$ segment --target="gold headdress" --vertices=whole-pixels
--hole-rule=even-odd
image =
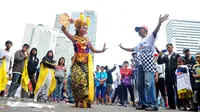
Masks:
[[[76,29],[78,29],[82,26],[86,25],[89,26],[90,24],[90,18],[91,17],[87,16],[85,21],[84,22],[84,17],[83,13],[80,13],[80,15],[79,19],[77,19],[74,23]],[[71,18],[65,13],[66,14],[61,14],[60,17],[60,24],[64,25],[66,27],[71,23],[73,23],[73,19],[69,19]]]
[[[91,17],[87,16],[85,21],[84,22],[84,17],[83,13],[81,13],[79,19],[77,19],[74,23],[76,29],[78,29],[82,26],[86,25],[89,26],[90,24],[90,18]]]

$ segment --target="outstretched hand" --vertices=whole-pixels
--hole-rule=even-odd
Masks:
[[[120,42],[119,46],[122,50],[123,48],[123,47],[121,43]]]
[[[161,13],[159,17],[159,22],[160,24],[167,20],[168,20],[169,14],[165,14],[164,16],[161,16]]]
[[[103,50],[101,51],[105,52],[108,48],[106,48],[106,43],[104,43]]]

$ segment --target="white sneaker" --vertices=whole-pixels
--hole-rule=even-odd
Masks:
[[[13,97],[9,97],[8,100],[14,100],[14,98]]]
[[[37,99],[35,97],[33,101],[36,102],[37,102]]]

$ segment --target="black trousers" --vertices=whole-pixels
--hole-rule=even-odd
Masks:
[[[13,97],[14,99],[14,96],[17,90],[21,83],[21,79],[22,75],[17,73],[13,73],[12,81],[8,91],[8,96],[6,97],[10,98],[8,97]],[[28,97],[28,94],[23,88],[21,92],[21,97],[24,98],[24,97]]]
[[[121,104],[123,100],[122,99],[122,86],[120,85],[119,84],[115,91],[112,101],[113,104],[114,102],[115,101],[118,96],[120,100],[120,102]]]
[[[166,96],[165,87],[165,79],[163,78],[159,78],[158,81],[158,83],[156,83],[156,97],[158,97],[159,93],[160,90],[162,96]]]
[[[134,95],[133,86],[132,85],[126,86],[122,83],[122,90],[123,92],[122,93],[123,101],[126,102],[128,98],[128,94],[127,90],[128,88],[131,98],[131,100],[134,104]]]
[[[165,76],[165,80],[167,91],[168,100],[168,104],[171,109],[175,109],[176,108],[175,101],[175,99],[177,103],[177,107],[180,108],[181,104],[180,103],[180,99],[179,101],[177,92],[176,79],[176,75],[175,74],[171,75],[167,74]],[[176,95],[176,100],[175,97],[175,93]]]
[[[29,78],[31,82],[33,89],[33,94],[36,87],[36,78],[34,74],[29,74]]]

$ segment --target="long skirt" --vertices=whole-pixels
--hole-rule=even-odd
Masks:
[[[42,98],[43,100],[47,100],[48,99],[48,95],[49,91],[51,93],[53,93],[53,91],[50,91],[50,88],[52,80],[52,75],[49,69],[48,74],[42,85],[41,85],[35,95],[35,99]]]
[[[88,85],[89,80],[87,79],[89,79],[88,76],[88,64],[79,63],[75,62],[72,67],[71,70],[72,74],[71,75],[71,88],[73,96],[75,101],[81,100],[85,100],[88,96],[88,92],[89,92],[88,90],[89,86],[88,88],[89,83]]]

